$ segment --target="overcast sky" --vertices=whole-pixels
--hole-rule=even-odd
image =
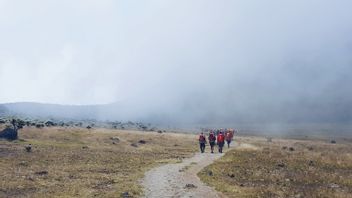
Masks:
[[[76,0],[38,1],[0,0],[0,103],[29,101],[64,104],[96,104],[117,102],[134,104],[143,109],[165,109],[180,108],[184,110],[212,107],[230,109],[234,111],[245,111],[249,109],[268,108],[299,102],[311,103],[324,99],[324,105],[332,105],[332,103],[351,104],[352,40],[352,0],[315,0],[225,1],[204,0],[150,1]]]

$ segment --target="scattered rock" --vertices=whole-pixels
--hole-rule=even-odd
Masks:
[[[294,151],[296,150],[292,147],[289,147],[289,151]]]
[[[138,146],[136,143],[132,143],[131,146],[135,147],[139,147]]]
[[[308,163],[309,166],[314,166],[314,161],[310,160]]]
[[[117,144],[114,140],[112,143],[113,144]]]
[[[32,176],[27,176],[29,177],[25,178],[31,181],[34,181],[34,178]]]
[[[26,161],[22,161],[17,165],[21,166],[25,166],[26,167],[30,164]]]
[[[122,198],[130,198],[133,196],[128,194],[130,193],[128,192],[123,192],[121,195]]]
[[[160,130],[156,131],[159,133],[164,133]]]
[[[40,171],[34,173],[37,175],[47,175],[48,173],[48,171],[44,170],[45,171]]]
[[[90,147],[86,146],[82,146],[82,149],[88,149]]]
[[[234,178],[236,176],[233,174],[228,174],[229,177]]]
[[[241,183],[240,186],[243,187],[244,187],[244,184]]]
[[[286,182],[290,182],[290,179],[286,178],[285,180]]]
[[[89,129],[93,128],[92,127],[88,125],[86,128]]]
[[[312,151],[313,149],[312,145],[311,147],[310,145],[308,148],[309,151]]]
[[[29,145],[25,146],[25,150],[28,152],[31,152],[32,146],[31,144],[27,144]]]
[[[119,142],[121,140],[117,137],[111,137],[109,138],[115,142]]]
[[[282,149],[285,150],[287,149],[287,146],[283,146]]]
[[[207,172],[208,176],[213,176],[213,172],[210,170]]]
[[[196,188],[198,187],[193,184],[186,184],[185,188]]]
[[[285,164],[282,162],[278,163],[277,166],[281,168],[285,167]]]
[[[178,144],[174,144],[175,147],[180,146]]]
[[[339,188],[341,187],[337,184],[333,183],[334,184],[331,184],[327,187],[332,188]]]
[[[332,144],[336,144],[336,141],[335,140],[331,140],[330,143]]]
[[[144,140],[139,140],[138,144],[139,143],[142,144],[146,144],[146,141]]]

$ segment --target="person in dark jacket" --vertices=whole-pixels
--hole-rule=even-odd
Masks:
[[[211,149],[211,153],[214,153],[214,148],[216,140],[216,137],[213,131],[210,131],[208,138]]]
[[[206,138],[204,134],[203,133],[202,131],[201,134],[199,136],[199,141],[201,153],[204,153],[205,149],[206,142]]]

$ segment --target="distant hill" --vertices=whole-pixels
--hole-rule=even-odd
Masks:
[[[17,116],[40,117],[64,118],[73,119],[77,119],[96,118],[100,108],[104,108],[104,105],[79,106],[75,105],[66,105],[48,104],[38,103],[24,102],[22,103],[14,103],[0,104],[0,114],[10,116],[17,115]]]
[[[293,107],[283,106],[279,106],[280,112],[270,108],[262,109],[255,111],[233,111],[231,108],[225,109],[209,106],[199,103],[196,108],[195,105],[177,108],[173,112],[166,109],[153,109],[146,111],[133,103],[127,103],[123,105],[119,103],[106,104],[102,105],[64,105],[24,102],[20,103],[14,103],[0,104],[0,116],[17,116],[25,118],[35,118],[47,120],[47,119],[78,120],[92,119],[100,121],[130,121],[147,123],[151,123],[166,128],[188,129],[196,130],[202,127],[216,128],[217,127],[234,127],[248,134],[256,134],[259,132],[262,134],[298,134],[302,136],[309,134],[318,134],[339,135],[343,137],[351,136],[352,126],[352,111],[337,107],[331,108],[320,106],[318,108],[313,105],[302,103],[293,105]]]
[[[4,105],[0,105],[0,115],[4,115],[8,114],[8,110],[7,109]]]
[[[20,102],[18,103],[10,103],[0,104],[0,116],[16,116],[34,118],[39,118],[70,119],[74,119],[78,120],[85,119],[106,120],[133,121],[140,121],[158,123],[163,121],[168,120],[165,116],[153,114],[146,114],[148,113],[141,114],[139,109],[132,106],[134,105],[123,105],[116,103],[97,105],[65,105],[51,104],[28,102]]]
[[[290,104],[275,104],[263,106],[258,106],[240,110],[242,107],[238,105],[229,103],[229,108],[223,108],[223,103],[212,103],[204,98],[196,103],[191,101],[182,106],[167,105],[160,107],[151,107],[130,101],[123,103],[115,103],[99,105],[64,105],[26,102],[0,104],[0,115],[46,118],[67,119],[91,119],[102,120],[137,121],[158,124],[179,126],[183,125],[214,126],[230,126],[242,124],[251,125],[269,126],[287,124],[329,124],[352,124],[352,104],[334,104],[326,103],[318,105],[313,102],[298,101]]]

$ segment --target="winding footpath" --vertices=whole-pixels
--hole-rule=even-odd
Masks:
[[[144,188],[144,197],[150,198],[165,197],[181,198],[188,197],[200,197],[205,198],[209,197],[216,198],[221,198],[226,197],[205,184],[198,178],[197,173],[207,166],[214,162],[214,160],[218,159],[224,155],[217,153],[211,154],[209,151],[205,153],[196,153],[193,157],[185,159],[180,163],[172,164],[168,164],[158,167],[146,172],[144,179],[142,180],[142,184]]]

